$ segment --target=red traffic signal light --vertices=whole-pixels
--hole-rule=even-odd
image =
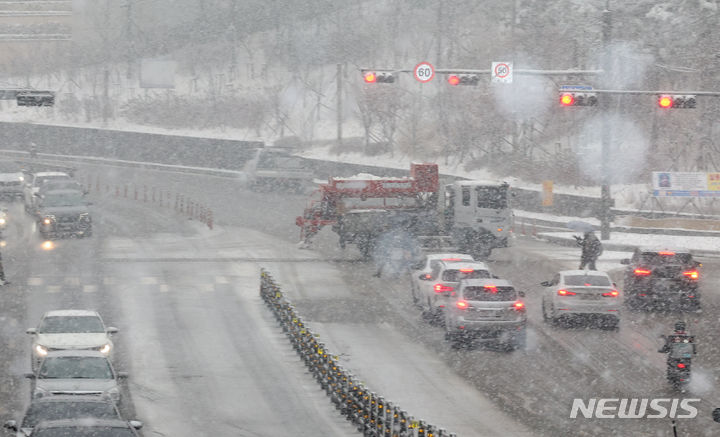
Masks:
[[[695,95],[660,95],[658,98],[658,103],[659,107],[664,108],[696,108],[696,102]]]
[[[575,101],[574,96],[570,93],[562,93],[560,96],[560,103],[564,106],[572,106]]]
[[[395,75],[390,72],[380,72],[380,73],[373,71],[363,71],[364,82],[369,84],[374,83],[393,83],[395,80]]]
[[[449,84],[453,86],[462,85],[470,85],[474,86],[478,85],[480,77],[476,74],[458,74],[456,75],[450,75],[447,79]]]
[[[561,92],[559,96],[559,100],[562,106],[593,106],[597,104],[597,95],[592,92]]]

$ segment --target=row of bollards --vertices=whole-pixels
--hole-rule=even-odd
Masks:
[[[261,273],[260,296],[272,311],[300,357],[340,413],[349,421],[366,437],[457,437],[455,434],[428,424],[422,420],[417,420],[399,407],[366,388],[356,377],[339,365],[337,357],[330,354],[318,339],[304,324],[289,301],[285,298],[279,287],[269,273],[262,268]]]
[[[185,215],[189,218],[197,220],[207,225],[209,229],[213,229],[214,223],[213,213],[211,209],[196,201],[182,194],[176,193],[174,197],[170,191],[157,188],[153,186],[143,185],[126,184],[122,185],[115,185],[114,194],[116,198],[131,198],[136,201],[149,202],[159,205],[161,207],[173,208],[177,213]],[[94,178],[88,176],[84,185],[88,192],[106,193],[108,196],[111,191],[110,184],[102,184],[99,175]]]

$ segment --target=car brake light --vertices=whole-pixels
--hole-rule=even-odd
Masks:
[[[462,261],[462,259],[458,258],[443,258],[442,261]]]
[[[425,278],[428,279],[432,279],[432,275],[428,273],[426,275],[425,273]]]
[[[678,368],[683,369],[687,366],[683,363],[678,363],[677,366]]]
[[[471,268],[462,268],[458,270],[463,273],[471,273],[475,270]]]
[[[609,292],[603,293],[602,296],[609,297],[617,297],[619,296],[619,292],[616,290],[612,290]]]
[[[517,310],[518,311],[524,311],[525,309],[525,307],[524,302],[517,300],[513,305],[513,309]]]
[[[434,290],[436,293],[451,292],[455,289],[454,288],[449,286],[446,286],[442,284],[435,284],[434,286]]]
[[[572,296],[577,294],[574,292],[563,289],[559,289],[557,293],[561,296]]]
[[[496,293],[497,291],[497,287],[493,285],[485,285],[484,288],[492,293]]]
[[[638,268],[634,269],[634,274],[637,276],[647,276],[651,274],[651,270],[645,269]]]
[[[691,270],[689,271],[685,271],[684,270],[683,275],[691,279],[698,279],[699,275],[699,272],[696,270]]]
[[[671,251],[659,251],[658,254],[660,255],[667,256],[671,256],[675,255],[675,252]]]
[[[469,305],[468,304],[466,301],[462,301],[462,300],[456,303],[457,308],[462,309],[467,309]]]

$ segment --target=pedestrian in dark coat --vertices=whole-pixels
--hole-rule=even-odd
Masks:
[[[585,233],[583,238],[575,236],[578,245],[582,247],[581,256],[581,261],[579,269],[582,270],[587,266],[591,270],[597,270],[596,265],[596,261],[603,251],[602,243],[600,241],[594,233],[591,231]]]

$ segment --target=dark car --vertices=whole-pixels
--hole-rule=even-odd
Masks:
[[[4,427],[16,432],[18,436],[27,436],[31,434],[33,429],[42,421],[87,418],[110,419],[123,419],[112,400],[106,397],[96,396],[58,395],[34,399],[28,407],[21,421],[10,420],[5,422]],[[136,425],[141,422],[131,422]]]
[[[82,418],[80,419],[46,421],[39,423],[34,430],[32,434],[33,437],[138,437],[136,430],[143,426],[138,422],[130,422],[114,419],[104,419]]]
[[[683,309],[696,310],[700,309],[699,268],[702,264],[694,260],[692,255],[689,251],[681,249],[638,248],[630,259],[624,259],[620,262],[628,266],[625,272],[624,283],[625,302],[631,309],[655,307],[667,310]]]
[[[89,237],[92,233],[92,221],[88,207],[89,203],[85,200],[83,191],[65,189],[48,191],[39,196],[35,213],[39,232],[43,238],[82,237]]]

